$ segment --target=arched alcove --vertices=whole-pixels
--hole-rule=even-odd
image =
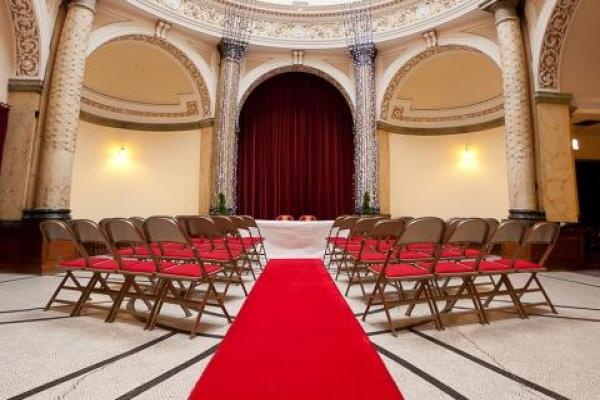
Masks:
[[[338,215],[353,212],[353,177],[354,173],[353,152],[352,117],[348,104],[340,92],[327,81],[312,74],[299,72],[289,72],[274,76],[260,84],[248,97],[240,113],[239,151],[238,162],[238,213],[254,215],[258,218],[273,218],[279,214],[290,214],[297,217],[301,214],[314,214],[320,219],[332,219]]]

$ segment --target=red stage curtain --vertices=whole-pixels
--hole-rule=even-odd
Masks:
[[[10,108],[5,104],[0,102],[0,164],[1,166],[4,145],[6,137],[6,132],[8,121],[8,115]]]
[[[278,75],[265,81],[252,92],[245,103],[240,115],[240,122],[238,170],[238,213],[253,215],[257,218],[272,219],[281,214],[292,214],[296,219],[302,214],[313,214],[319,219],[332,219],[341,214],[352,213],[354,207],[353,194],[353,178],[354,174],[352,116],[346,100],[336,88],[324,79],[306,73],[292,72]]]

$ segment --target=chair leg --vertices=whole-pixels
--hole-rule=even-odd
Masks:
[[[526,283],[521,290],[523,291],[517,296],[519,296],[519,300],[525,293],[525,291],[527,291],[529,287],[534,280],[535,274],[532,273]]]
[[[393,336],[397,336],[397,333],[395,329],[394,324],[392,320],[387,301],[385,297],[384,288],[381,286],[380,290],[382,301],[383,306],[384,310],[391,332]],[[385,287],[386,282],[384,280],[384,287]]]
[[[370,309],[377,292],[380,288],[379,286],[380,284],[380,280],[382,279],[378,278],[376,282],[373,291],[368,300],[367,305],[364,312],[362,316],[362,321],[365,321],[368,313]]]
[[[84,304],[87,302],[91,294],[91,293],[100,277],[100,273],[94,273],[88,284],[85,288],[75,306],[71,313],[71,317],[80,315]]]
[[[438,330],[443,330],[445,329],[442,321],[440,313],[438,308],[434,291],[429,281],[425,281],[425,293],[430,303],[432,311],[432,314],[436,323]]]
[[[141,289],[141,288],[137,282],[135,281],[135,277],[132,278],[131,284],[133,287],[136,293],[137,293],[141,295],[145,294],[145,291]],[[152,303],[151,305],[150,301],[143,297],[142,296],[142,300],[148,309],[149,311],[152,307]]]
[[[406,316],[411,316],[413,310],[416,305],[417,300],[420,298],[421,294],[424,289],[424,286],[422,285],[422,281],[417,281],[416,284],[413,289],[413,297],[405,313]]]
[[[164,278],[162,278],[158,281],[154,304],[146,322],[145,329],[147,330],[151,330],[155,323],[155,320],[159,311],[161,300],[162,302],[163,295],[167,293],[168,288],[169,280]]]
[[[66,271],[64,278],[63,278],[51,297],[48,302],[44,308],[44,312],[45,311],[49,310],[51,306],[69,278],[69,275],[73,273],[70,271]]]
[[[128,293],[131,286],[132,280],[135,278],[131,275],[126,275],[124,282],[106,318],[105,317],[105,322],[109,323],[114,322],[119,310],[122,303],[124,299]]]
[[[223,299],[221,297],[217,291],[212,280],[213,279],[208,278],[208,290],[213,292],[220,307],[229,323],[233,322],[232,321],[230,316],[226,308],[225,307]]]
[[[464,280],[458,291],[451,298],[447,300],[446,304],[443,310],[444,313],[450,312],[454,307],[456,303],[460,298],[467,287],[468,283]]]
[[[515,292],[515,290],[512,284],[507,275],[503,274],[500,280],[501,282],[504,281],[504,284],[510,296],[518,314],[520,318],[524,319],[528,318],[524,311],[523,307],[518,297]]]
[[[500,288],[502,284],[502,279],[499,279],[495,284],[492,290],[488,296],[484,304],[484,307],[488,308],[490,304],[493,299],[496,295]]]
[[[468,277],[464,277],[464,279],[467,284],[466,289],[472,301],[474,308],[477,312],[478,318],[481,325],[485,325],[487,322],[477,295],[475,290],[474,292],[474,286],[472,280]]]
[[[546,291],[539,280],[537,276],[537,273],[533,273],[534,279],[537,284],[539,289],[544,297],[547,303],[551,310],[554,314],[558,314],[558,313],[553,303],[550,299]]]

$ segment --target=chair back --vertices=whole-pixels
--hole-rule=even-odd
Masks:
[[[279,215],[276,217],[276,221],[294,221],[294,217],[291,215]]]
[[[101,221],[101,225],[102,225],[109,241],[114,247],[118,248],[124,245],[133,247],[136,246],[142,246],[146,245],[146,240],[142,233],[130,219],[122,218],[108,218]]]
[[[377,220],[372,229],[368,235],[368,237],[377,240],[386,240],[397,239],[403,229],[405,224],[404,221],[398,220]]]
[[[521,249],[521,243],[526,229],[524,224],[515,220],[510,220],[500,223],[498,226],[489,237],[484,251],[485,256],[493,254],[495,248],[500,245],[504,245],[501,250],[504,257],[511,260],[511,269],[514,265],[514,263]]]
[[[190,234],[190,237],[207,239],[210,240],[218,239],[223,237],[222,232],[218,228],[213,219],[208,217],[193,217],[188,220],[188,226]]]
[[[144,230],[144,223],[145,219],[141,217],[134,216],[129,218],[136,226],[139,230],[143,232]]]
[[[159,216],[153,216],[148,218],[144,222],[144,232],[148,241],[154,243],[177,243],[192,247],[185,233],[175,219],[169,217]]]
[[[499,221],[497,219],[493,218],[486,218],[489,228],[488,233],[488,238],[486,239],[489,239],[499,225]]]
[[[44,241],[49,245],[55,242],[70,243],[73,247],[75,249],[76,257],[83,257],[86,261],[86,262],[89,267],[88,255],[84,248],[79,243],[75,234],[69,225],[65,222],[61,220],[47,220],[40,223],[40,228],[42,235]],[[62,254],[58,254],[59,258],[59,263],[66,259]],[[54,247],[50,246],[48,251],[53,252]]]
[[[447,241],[457,225],[461,222],[464,218],[453,217],[446,220],[446,225],[444,241]]]
[[[222,236],[232,235],[237,237],[238,232],[235,224],[229,216],[212,215],[210,218],[213,222],[215,226]]]
[[[335,219],[332,226],[332,229],[339,228],[342,221],[349,217],[349,215],[341,215],[343,216],[339,216],[336,218]]]
[[[529,228],[523,240],[523,247],[534,245],[545,247],[542,254],[537,263],[543,267],[554,247],[558,239],[560,232],[560,227],[558,224],[550,222],[538,222]]]
[[[103,252],[103,253],[110,252],[112,253],[112,249],[104,233],[98,224],[92,220],[84,219],[71,220],[70,224],[77,239],[82,246],[87,250],[88,246],[92,246],[96,254]]]
[[[316,216],[312,215],[302,215],[299,217],[299,221],[309,222],[310,221],[317,221],[317,220]]]
[[[439,218],[433,217],[422,217],[407,222],[397,242],[398,246],[403,246],[416,243],[424,243],[433,244],[436,248],[442,242],[445,226],[445,221]]]
[[[362,237],[369,236],[370,232],[372,231],[375,224],[384,219],[381,217],[363,217],[358,219],[355,224],[351,227],[349,237],[353,238],[356,237]]]
[[[465,218],[467,219],[462,219],[455,222],[451,232],[448,236],[446,243],[450,244],[467,245],[475,244],[480,246],[485,242],[488,235],[489,225],[485,219],[477,218]]]

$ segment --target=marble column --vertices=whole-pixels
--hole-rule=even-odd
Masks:
[[[488,0],[481,4],[481,8],[494,14],[501,55],[505,113],[506,145],[506,153],[508,176],[509,202],[510,206],[509,218],[530,219],[543,219],[543,213],[538,210],[535,182],[535,164],[528,68],[519,18],[516,11],[517,0]]]
[[[379,211],[379,191],[378,148],[375,101],[375,65],[376,49],[373,43],[351,46],[349,50],[353,58],[356,90],[354,123],[355,179],[355,210],[360,213],[364,192],[369,192],[371,200],[371,206],[374,211]]]
[[[571,94],[543,91],[535,93],[535,105],[537,133],[536,142],[537,147],[538,175],[540,186],[540,197],[546,216],[547,220],[557,222],[578,222],[579,207],[574,159],[571,147],[571,106],[572,98]]]
[[[222,193],[225,197],[227,207],[235,209],[237,203],[236,199],[237,133],[238,102],[240,67],[241,62],[245,54],[247,44],[229,39],[223,39],[219,44],[221,59],[217,95],[217,102],[213,146],[212,173],[211,208],[217,208],[219,194]]]
[[[24,211],[23,218],[67,218],[71,215],[69,210],[72,173],[75,149],[79,125],[80,103],[88,40],[95,14],[96,0],[70,0],[60,38],[50,85],[50,91],[44,131],[40,153],[40,159],[34,209]]]

